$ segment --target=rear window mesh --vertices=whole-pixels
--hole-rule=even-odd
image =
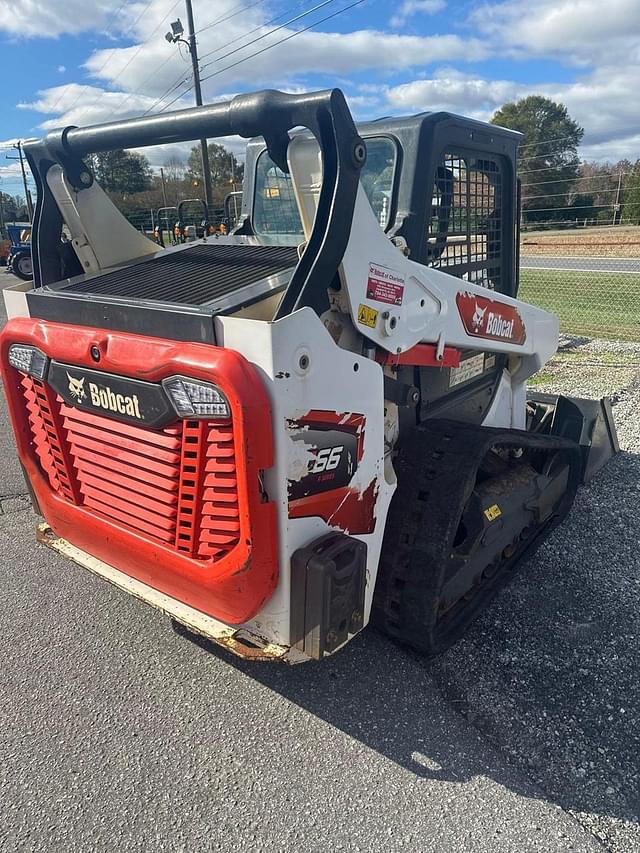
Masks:
[[[429,265],[468,281],[495,290],[501,290],[502,281],[503,251],[502,241],[503,177],[500,162],[490,159],[484,159],[452,153],[445,153],[437,167],[433,188],[432,211],[428,226],[427,243]]]

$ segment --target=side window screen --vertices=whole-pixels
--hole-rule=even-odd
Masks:
[[[295,198],[291,177],[278,168],[265,151],[258,157],[253,216],[253,226],[257,235],[294,235],[301,238],[303,230]]]
[[[503,186],[501,165],[498,161],[446,152],[437,167],[433,189],[432,212],[428,227],[427,242],[429,265],[468,281],[492,289],[501,290],[502,256],[502,200]]]
[[[257,159],[253,214],[253,226],[256,234],[262,236],[283,236],[292,235],[303,240],[303,230],[295,199],[292,181],[290,175],[283,173],[274,163],[265,150]],[[391,213],[393,187],[397,155],[395,142],[386,137],[366,138],[367,158],[360,175],[360,179],[380,226],[384,229],[388,226]]]

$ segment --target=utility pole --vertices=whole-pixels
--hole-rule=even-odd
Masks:
[[[19,160],[21,169],[26,202],[29,216],[29,221],[33,222],[33,206],[31,196],[28,188],[21,143],[19,140],[13,147],[18,150],[18,157],[10,157],[9,155],[5,155],[6,159],[11,160]]]
[[[618,214],[620,210],[620,199],[621,187],[622,173],[620,170],[618,178],[618,182],[616,195],[616,199],[614,204],[613,217],[613,225],[617,224],[616,223],[616,214]]]
[[[164,208],[168,207],[167,203],[166,188],[164,172],[162,166],[160,169],[161,181],[163,200]]]
[[[234,192],[236,191],[235,168],[235,160],[234,156],[232,152],[229,153],[230,163],[231,177],[232,191]]]
[[[171,31],[166,34],[167,41],[174,43],[181,42],[187,45],[191,57],[193,73],[195,98],[197,106],[203,106],[201,87],[199,63],[197,51],[196,34],[191,0],[185,0],[188,26],[188,41],[182,38],[184,30],[179,19],[171,24]],[[213,195],[207,143],[207,139],[200,139],[201,155],[205,195],[205,202],[210,212],[213,205]]]

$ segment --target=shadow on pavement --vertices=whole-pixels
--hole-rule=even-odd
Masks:
[[[331,659],[290,668],[280,664],[246,663],[205,642],[200,643],[241,671],[419,776],[456,782],[484,773],[522,794],[543,797],[569,811],[605,816],[615,821],[637,821],[640,810],[640,689],[637,676],[640,659],[640,584],[637,569],[637,521],[640,517],[640,457],[622,453],[578,499],[573,513],[457,645],[439,658],[426,660],[399,648],[369,628]],[[470,723],[475,731],[515,769],[509,779],[495,776],[488,748],[486,765],[461,752],[454,732],[438,729],[448,724],[443,699]],[[625,486],[620,483],[620,469],[626,468]],[[629,477],[629,465],[639,475]],[[637,825],[625,829],[635,833]]]

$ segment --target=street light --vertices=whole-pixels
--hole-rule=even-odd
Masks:
[[[171,31],[166,33],[165,37],[167,41],[175,43],[176,41],[180,40],[184,32],[184,28],[179,18],[177,20],[171,23]]]
[[[170,24],[171,30],[165,34],[165,39],[170,43],[182,43],[186,45],[191,56],[193,73],[195,98],[197,106],[203,106],[199,65],[191,0],[185,0],[188,25],[188,40],[184,39],[184,28],[179,18]],[[201,155],[204,181],[205,199],[208,211],[212,210],[213,202],[213,197],[207,142],[206,138],[201,140]]]

